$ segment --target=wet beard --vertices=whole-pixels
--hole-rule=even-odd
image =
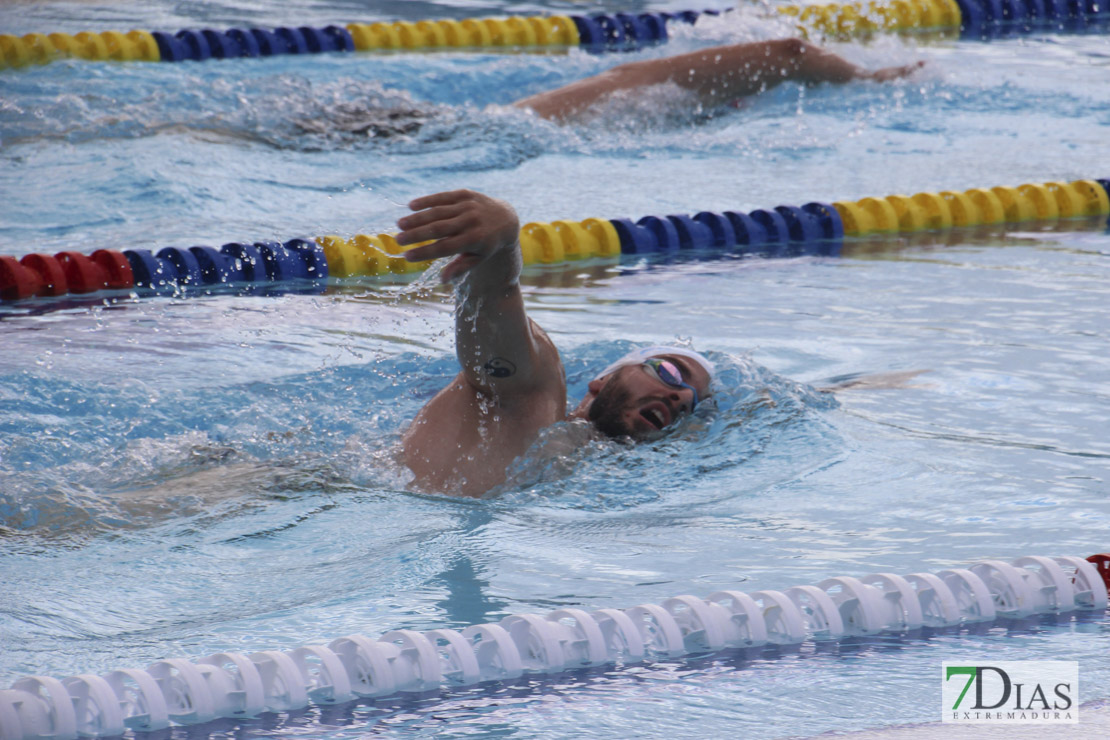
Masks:
[[[587,415],[588,420],[601,432],[610,437],[626,436],[630,434],[622,418],[622,412],[632,393],[616,384],[618,374],[614,374],[598,393],[588,410]]]

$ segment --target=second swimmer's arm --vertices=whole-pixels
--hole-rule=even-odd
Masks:
[[[869,72],[828,51],[800,39],[782,39],[714,47],[669,57],[622,64],[595,76],[518,101],[516,106],[533,110],[539,116],[558,121],[566,121],[613,92],[670,83],[692,90],[708,102],[721,103],[764,91],[788,80],[810,83],[828,82],[840,83],[858,79],[887,80],[906,75],[918,68],[921,64],[890,68]]]
[[[785,81],[843,83],[858,79],[888,79],[896,71],[906,75],[920,64],[870,72],[827,50],[798,38],[775,40],[713,47],[666,58],[631,63],[617,68],[631,87],[671,82],[691,90],[711,101],[727,101],[765,91]]]

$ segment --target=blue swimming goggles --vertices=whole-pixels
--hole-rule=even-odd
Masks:
[[[673,388],[689,389],[694,394],[690,409],[692,412],[698,402],[698,393],[693,387],[684,381],[680,370],[673,362],[659,358],[650,358],[641,363],[646,369],[666,385]]]

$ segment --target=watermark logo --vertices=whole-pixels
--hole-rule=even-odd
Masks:
[[[974,664],[942,663],[942,721],[969,723],[1078,723],[1078,663],[1073,661],[1017,661]]]

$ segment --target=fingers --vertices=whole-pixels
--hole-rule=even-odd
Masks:
[[[411,210],[418,211],[444,205],[456,204],[462,201],[472,199],[476,194],[474,191],[463,189],[438,193],[414,199],[408,205]]]
[[[399,220],[398,224],[403,230],[395,237],[399,245],[404,245],[439,239],[444,239],[457,235],[470,225],[470,220],[459,213],[445,212],[436,215],[429,211]]]
[[[462,251],[467,245],[463,240],[455,237],[438,240],[433,243],[414,248],[406,251],[403,256],[410,262],[432,260],[455,254],[466,254]],[[399,237],[397,243],[401,243]]]
[[[461,205],[446,205],[433,207],[398,219],[397,224],[403,231],[426,225],[431,223],[456,217],[465,209]]]
[[[460,221],[459,217],[471,208],[477,194],[468,190],[456,190],[430,195],[415,199],[409,203],[409,207],[417,212],[399,219],[397,224],[403,231],[396,237],[399,244],[409,244],[436,239],[441,239],[457,233],[467,225]]]
[[[506,203],[469,190],[454,190],[413,199],[408,206],[416,212],[398,219],[399,232],[395,237],[398,244],[404,246],[421,244],[404,252],[404,257],[410,261],[426,261],[454,255],[458,257],[443,270],[444,283],[454,279],[500,251],[514,247],[520,229],[515,211]]]
[[[906,77],[920,69],[926,64],[923,60],[912,64],[903,66],[884,68],[871,73],[869,77],[874,80],[884,82]]]

